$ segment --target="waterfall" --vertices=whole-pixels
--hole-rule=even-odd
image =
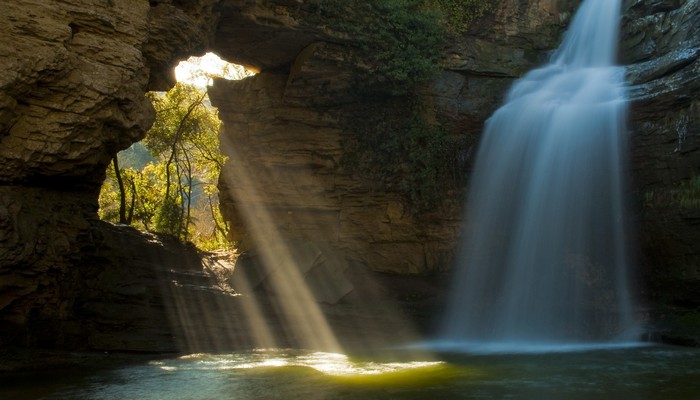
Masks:
[[[502,107],[487,121],[472,175],[467,203],[465,232],[443,333],[445,343],[467,343],[518,348],[529,345],[592,343],[612,343],[633,340],[635,327],[627,274],[628,263],[624,189],[627,142],[625,135],[627,107],[623,69],[615,66],[621,5],[619,0],[584,0],[560,46],[547,65],[530,72],[513,85]]]

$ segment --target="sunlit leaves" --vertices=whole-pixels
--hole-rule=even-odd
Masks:
[[[432,7],[441,12],[445,22],[448,31],[455,33],[460,33],[466,31],[473,23],[477,19],[493,8],[495,2],[491,0],[428,0]]]
[[[126,201],[129,217],[127,222],[140,228],[176,236],[184,240],[199,240],[201,246],[210,248],[227,246],[225,225],[218,210],[218,191],[216,186],[219,174],[225,158],[220,154],[218,136],[221,124],[215,109],[210,106],[205,92],[192,85],[179,83],[167,93],[149,93],[157,114],[156,120],[142,142],[154,161],[139,165],[140,169],[127,167],[120,169],[125,188]],[[118,221],[119,190],[116,185],[114,170],[110,169],[100,197],[100,214],[103,219]],[[129,157],[145,158],[134,154],[133,148]]]

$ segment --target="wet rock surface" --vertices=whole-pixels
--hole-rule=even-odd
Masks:
[[[217,82],[211,93],[225,123],[224,152],[239,165],[227,167],[222,184],[225,212],[232,223],[265,218],[287,240],[298,240],[322,249],[329,245],[343,254],[346,276],[363,273],[426,274],[448,270],[460,232],[462,206],[456,193],[445,193],[439,209],[422,219],[411,216],[404,198],[341,169],[343,133],[339,123],[342,106],[355,100],[344,96],[356,67],[348,56],[350,39],[325,26],[304,23],[304,1],[260,1],[224,0],[32,1],[0,1],[0,106],[0,343],[40,347],[85,347],[123,351],[177,351],[234,340],[226,330],[244,335],[234,314],[219,321],[203,319],[201,310],[237,302],[195,252],[164,239],[95,221],[97,192],[112,155],[142,137],[155,117],[144,93],[148,90],[165,90],[172,84],[174,63],[190,55],[213,51],[229,60],[262,69],[258,76],[237,83]],[[698,0],[627,0],[620,59],[626,65],[631,96],[632,186],[634,190],[634,220],[641,234],[638,276],[659,331],[678,342],[697,343],[678,326],[695,319],[683,316],[698,307],[699,258],[698,214],[690,184],[700,169],[697,136],[700,129]],[[478,139],[484,121],[498,105],[512,81],[544,60],[557,43],[579,1],[549,0],[506,0],[469,31],[451,38],[444,49],[444,70],[420,92],[428,115],[452,132]],[[341,289],[329,298],[348,313],[363,313],[359,305],[343,305],[361,285],[347,277],[354,290]],[[441,290],[428,285],[419,290],[430,300],[414,312],[425,317]],[[180,297],[195,305],[203,292],[206,305],[181,312],[170,306]],[[411,284],[391,286],[394,297],[426,278],[419,277]],[[247,205],[264,205],[271,214],[257,214]],[[469,165],[473,150],[462,162]],[[250,232],[240,231],[242,241]]]
[[[682,321],[693,321],[692,315],[700,306],[697,294],[700,289],[700,263],[697,196],[692,181],[700,172],[700,150],[698,138],[700,131],[700,26],[696,23],[700,18],[700,4],[696,1],[628,1],[621,44],[622,61],[626,64],[631,100],[632,185],[635,197],[635,221],[639,234],[640,266],[637,277],[642,283],[642,296],[651,309],[653,326],[663,340],[679,343],[698,345],[697,323],[684,325]]]
[[[262,55],[271,46],[284,42],[295,28],[301,31],[298,42],[293,42],[269,60],[278,60],[270,69],[239,82],[216,81],[209,93],[224,123],[222,150],[230,158],[221,178],[222,212],[233,225],[234,239],[253,247],[257,238],[252,225],[265,221],[284,238],[312,241],[344,251],[347,259],[361,263],[376,271],[403,274],[425,274],[443,271],[451,265],[461,229],[462,198],[459,191],[446,188],[434,210],[424,215],[412,214],[410,201],[395,188],[380,185],[370,178],[351,173],[343,164],[349,132],[342,120],[355,112],[352,104],[365,101],[356,97],[354,84],[362,67],[352,37],[339,38],[338,33],[323,27],[311,27],[303,20],[304,12],[294,11],[294,7],[278,4],[276,8],[258,12],[269,32],[261,46]],[[564,23],[575,5],[562,2],[507,2],[493,14],[489,14],[473,30],[452,38],[446,46],[444,70],[418,94],[427,114],[456,135],[469,135],[475,143],[484,121],[497,106],[513,80],[543,60],[550,49],[556,47]],[[476,151],[472,146],[456,164],[467,165]],[[396,100],[388,98],[379,108]],[[287,68],[272,68],[286,62]],[[300,43],[313,40],[303,48]],[[257,63],[251,58],[243,62]],[[352,118],[368,118],[360,114]]]
[[[124,249],[139,248],[147,254],[150,242],[156,254],[163,247],[128,229],[115,229],[96,220],[97,196],[107,165],[115,153],[142,138],[154,119],[153,107],[144,95],[148,88],[167,88],[177,58],[204,51],[218,15],[212,9],[214,1],[191,1],[174,3],[170,1],[57,1],[16,1],[0,3],[0,65],[5,72],[0,79],[0,322],[0,347],[12,345],[52,348],[110,348],[125,350],[165,350],[175,348],[174,339],[155,340],[155,334],[170,335],[165,316],[151,319],[134,310],[154,300],[129,278],[142,276],[136,273],[131,277],[113,271],[111,285],[99,274],[119,265],[124,272],[156,273],[143,267],[141,254],[115,248],[115,237],[124,235]],[[147,320],[153,331],[139,339],[139,329],[149,330]],[[154,315],[162,311],[162,304],[153,308]],[[132,332],[132,339],[126,338],[126,332]]]

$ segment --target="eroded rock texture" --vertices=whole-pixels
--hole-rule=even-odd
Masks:
[[[149,319],[143,316],[124,321],[149,309],[165,318],[164,302],[152,301],[142,292],[127,294],[118,289],[129,282],[129,270],[141,266],[146,276],[140,284],[153,286],[156,282],[154,254],[131,253],[126,261],[119,249],[141,248],[150,240],[96,221],[97,197],[106,166],[114,154],[142,137],[153,121],[153,108],[143,94],[150,88],[166,88],[176,59],[205,50],[216,19],[212,1],[91,1],[3,1],[0,5],[0,121],[0,325],[0,344],[23,344],[34,346],[85,347],[148,350],[148,345],[125,341],[121,344],[93,341],[94,334],[110,331],[116,338]],[[125,310],[122,316],[93,329],[99,317],[81,312],[90,299],[101,296],[109,300],[114,318],[120,306]],[[127,263],[121,274],[115,271],[115,281],[99,283],[96,278],[102,270],[118,267]],[[152,336],[169,335],[171,330],[165,325],[151,331]],[[155,244],[153,253],[165,253],[164,246]],[[173,348],[173,341],[163,341],[163,346]],[[113,298],[112,292],[122,293],[123,298]],[[192,262],[180,265],[190,269]]]
[[[654,312],[665,338],[685,343],[700,342],[700,321],[689,312],[700,307],[700,247],[698,181],[692,181],[700,172],[700,27],[700,2],[691,0],[643,1],[628,1],[622,40],[622,62],[627,65],[632,103],[631,123],[633,183],[636,195],[637,213],[636,217],[641,251],[639,277],[645,287],[643,296]]]
[[[223,150],[230,158],[221,180],[223,212],[232,223],[235,240],[245,242],[246,248],[268,240],[273,231],[283,239],[301,239],[321,243],[343,251],[349,260],[368,266],[375,271],[405,274],[424,274],[449,269],[461,227],[462,199],[458,192],[445,188],[441,202],[431,212],[420,215],[412,214],[410,201],[395,188],[381,187],[376,182],[343,168],[344,142],[353,131],[341,122],[353,111],[351,104],[364,101],[353,96],[353,79],[357,79],[358,59],[351,38],[345,38],[346,44],[339,44],[339,34],[327,29],[309,28],[296,6],[279,3],[258,14],[269,31],[258,48],[239,53],[224,50],[244,62],[260,65],[254,58],[267,54],[270,46],[286,42],[284,51],[275,53],[273,69],[239,82],[217,81],[209,93],[224,123]],[[561,2],[527,2],[508,1],[493,15],[488,15],[477,28],[447,44],[445,70],[419,94],[427,106],[425,112],[456,134],[478,136],[484,120],[495,108],[513,80],[542,61],[559,40],[563,21],[567,21],[572,7]],[[468,154],[462,154],[462,164],[469,163]],[[264,232],[255,232],[261,224],[267,224]],[[216,47],[225,40],[218,37]]]
[[[444,193],[444,202],[424,220],[408,213],[407,200],[389,190],[377,190],[372,182],[344,172],[341,166],[344,132],[338,121],[344,117],[343,104],[352,100],[342,95],[352,77],[353,66],[343,46],[337,44],[332,31],[305,32],[292,47],[305,50],[286,54],[291,69],[277,68],[286,63],[279,57],[274,70],[240,83],[218,82],[211,94],[225,122],[224,150],[232,157],[221,185],[225,196],[224,209],[243,240],[250,239],[246,226],[267,220],[281,236],[327,243],[343,250],[351,260],[363,263],[378,271],[405,273],[427,273],[449,266],[462,222],[456,193]],[[678,306],[682,314],[697,307],[698,274],[697,225],[697,191],[688,182],[699,173],[694,135],[698,132],[698,1],[658,1],[630,0],[625,2],[620,59],[627,68],[633,102],[631,113],[632,185],[636,194],[632,206],[640,256],[636,277],[642,289],[641,298],[654,307]],[[547,58],[580,1],[509,1],[502,1],[495,12],[484,17],[474,29],[446,43],[444,71],[420,94],[432,117],[453,132],[478,138],[483,122],[498,105],[512,81]],[[276,32],[262,46],[267,49],[271,42],[285,38],[301,25],[290,16],[295,14],[282,4],[264,13],[268,27]],[[663,329],[675,329],[671,320]],[[471,153],[463,154],[468,164]]]
[[[229,301],[225,289],[198,296],[200,287],[215,287],[197,253],[162,239],[96,221],[97,192],[112,155],[142,137],[154,118],[145,91],[167,89],[173,82],[172,68],[179,59],[213,50],[225,59],[262,70],[260,74],[240,82],[218,81],[210,93],[226,125],[221,145],[230,159],[222,178],[223,210],[233,225],[235,238],[257,255],[279,242],[317,250],[308,270],[335,258],[347,276],[361,264],[377,271],[419,275],[449,268],[462,224],[459,193],[445,192],[435,210],[417,217],[402,194],[342,168],[348,111],[358,100],[347,92],[359,67],[352,39],[312,16],[307,2],[300,0],[19,0],[0,3],[0,171],[0,343],[120,350],[160,351],[202,348],[202,342],[215,343],[241,325],[230,319],[219,322],[202,319],[203,311]],[[700,127],[698,94],[698,0],[627,0],[621,53],[632,87],[633,186],[637,194],[642,275],[650,284],[643,296],[683,310],[698,308],[698,214],[691,191],[682,191],[700,169],[696,139]],[[472,29],[445,42],[443,71],[418,92],[427,118],[457,135],[468,135],[476,142],[484,121],[498,105],[512,81],[547,58],[580,1],[554,0],[502,0],[493,12],[484,16]],[[350,289],[344,284],[327,297],[331,303]],[[177,299],[185,299],[196,308],[177,309]],[[468,166],[473,152],[466,151],[458,162]]]

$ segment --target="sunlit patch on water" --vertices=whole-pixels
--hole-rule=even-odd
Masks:
[[[411,371],[419,370],[423,373],[429,370],[441,370],[447,367],[443,361],[414,361],[390,362],[354,360],[345,354],[322,352],[306,352],[295,350],[288,350],[266,349],[247,353],[229,354],[193,354],[180,357],[176,359],[152,361],[150,365],[155,366],[165,371],[194,370],[265,370],[273,368],[309,368],[322,374],[335,377],[371,376],[392,374],[397,375]]]
[[[43,376],[15,377],[0,383],[0,399],[27,400],[113,400],[128,399],[151,400],[248,400],[252,399],[281,400],[295,399],[314,400],[420,400],[429,399],[592,400],[642,399],[647,400],[700,400],[700,350],[662,346],[641,347],[570,352],[504,354],[443,353],[444,360],[383,358],[361,359],[336,353],[295,350],[264,350],[225,354],[193,354],[186,356],[100,369],[49,372]]]

